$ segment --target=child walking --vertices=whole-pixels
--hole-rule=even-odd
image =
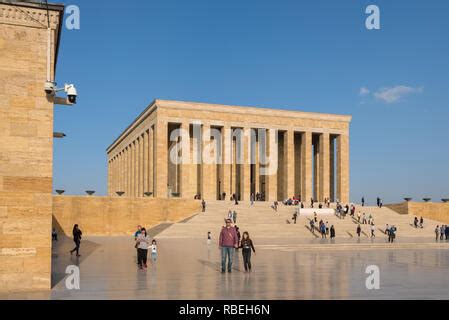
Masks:
[[[155,239],[152,240],[151,250],[151,254],[152,262],[155,263],[157,259],[157,243]]]

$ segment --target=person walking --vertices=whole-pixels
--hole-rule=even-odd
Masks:
[[[246,230],[243,234],[243,237],[241,243],[240,248],[242,248],[243,263],[244,263],[245,272],[251,272],[251,250],[256,254],[254,246],[252,241],[249,236],[249,234]]]
[[[294,222],[295,225],[297,221],[297,209],[295,209],[295,211],[293,215],[292,219]]]
[[[136,232],[134,233],[134,237],[136,252],[136,258],[137,264],[139,264],[139,260],[138,259],[139,255],[138,250],[138,246],[137,239],[141,232],[142,227],[140,226],[142,225],[138,225],[137,228]]]
[[[357,234],[360,239],[361,230],[361,227],[359,223],[356,230],[356,232]]]
[[[330,232],[330,239],[334,239],[335,237],[335,230],[334,225],[331,225]]]
[[[311,219],[309,225],[310,223],[310,228],[313,234],[315,234],[315,230],[314,221],[315,220]]]
[[[151,249],[151,258],[153,263],[155,263],[157,259],[157,243],[155,239],[152,240]]]
[[[221,251],[221,272],[225,274],[226,266],[226,260],[227,262],[227,269],[230,274],[232,270],[232,262],[235,248],[239,247],[238,246],[238,237],[235,228],[231,226],[231,219],[226,219],[226,226],[222,228],[219,238],[219,248]]]
[[[255,198],[254,193],[251,193],[250,199],[251,201],[251,207],[254,203],[254,196]]]
[[[387,224],[386,223],[385,233],[387,236],[388,238],[389,236],[390,230],[390,226]]]
[[[418,228],[418,219],[415,215],[414,220],[414,227],[417,228]]]
[[[423,228],[423,223],[424,221],[422,216],[421,216],[420,221],[419,225],[420,223],[420,228]]]
[[[82,232],[79,228],[78,224],[75,224],[72,231],[73,236],[73,240],[75,243],[75,248],[70,251],[71,256],[76,250],[76,256],[78,257],[80,256],[79,252],[80,244],[82,237]]]
[[[211,243],[211,233],[212,232],[208,231],[207,236],[207,244],[210,245]]]
[[[363,212],[362,220],[362,224],[367,224],[366,214],[364,213]]]
[[[241,235],[239,227],[237,225],[233,226],[235,227],[235,229],[237,236],[237,245],[239,246],[240,245]],[[236,248],[238,249],[238,247]]]
[[[232,214],[233,223],[235,224],[237,220],[237,212],[234,210]]]
[[[371,236],[372,238],[375,237],[374,231],[375,233],[375,227],[374,223],[372,223],[370,229],[371,227]]]
[[[203,198],[201,203],[202,207],[202,212],[205,212],[206,208],[206,203],[204,199]]]
[[[437,242],[439,237],[440,231],[439,225],[438,224],[435,229],[436,239]]]
[[[322,237],[322,238],[326,238],[326,228],[324,222],[321,222],[320,226],[320,230]]]
[[[145,228],[141,228],[141,231],[136,240],[138,255],[138,263],[139,269],[146,269],[147,267],[147,261],[148,249],[150,242],[150,237],[148,236]]]
[[[392,226],[391,227],[389,233],[389,242],[393,243],[396,236],[396,233],[397,229],[394,225]]]
[[[57,233],[55,228],[53,228],[52,231],[52,240],[56,241],[58,240]]]
[[[317,214],[318,213],[314,212],[314,222],[317,223],[318,222],[317,219]]]
[[[361,201],[362,207],[363,207],[365,203],[365,200],[363,195]]]
[[[444,239],[445,231],[445,225],[442,225],[440,228],[440,240],[443,240]]]
[[[380,204],[380,199],[381,198],[377,197],[376,202],[376,203],[379,208]]]

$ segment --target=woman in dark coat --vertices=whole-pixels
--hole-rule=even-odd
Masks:
[[[82,233],[78,226],[78,224],[75,224],[73,230],[73,239],[76,245],[74,249],[69,252],[72,254],[76,251],[76,256],[79,257],[79,250]]]
[[[330,229],[330,237],[331,239],[335,238],[335,229],[333,225],[332,225]]]

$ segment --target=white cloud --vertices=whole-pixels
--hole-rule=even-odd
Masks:
[[[400,101],[404,96],[409,94],[416,93],[420,93],[424,90],[423,89],[422,87],[411,87],[402,85],[398,85],[398,86],[383,88],[372,94],[378,99],[383,101],[387,103],[392,103]]]
[[[370,92],[370,90],[369,89],[365,87],[361,87],[359,91],[359,95],[362,96],[368,95]]]

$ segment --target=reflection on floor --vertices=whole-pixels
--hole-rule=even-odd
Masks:
[[[385,239],[364,239],[358,243],[354,238],[351,243],[347,240],[330,244],[329,240],[313,239],[306,241],[302,239],[254,239],[257,254],[252,256],[253,272],[248,274],[243,271],[241,251],[235,253],[233,270],[231,274],[220,274],[220,258],[216,240],[207,246],[206,240],[192,239],[158,239],[158,262],[149,265],[147,272],[136,268],[136,253],[132,237],[89,237],[83,240],[79,259],[68,254],[74,243],[66,237],[54,245],[53,262],[53,289],[49,292],[23,293],[0,295],[0,299],[371,299],[375,298],[390,299],[449,299],[449,247],[449,242],[434,245],[421,243],[415,238],[403,239],[393,245],[386,243]],[[74,264],[80,267],[80,290],[68,290],[65,285],[66,267]],[[380,269],[380,290],[366,290],[365,281],[368,276],[365,272],[368,265],[377,265]],[[366,250],[357,250],[358,246]],[[370,250],[365,248],[374,245]]]

